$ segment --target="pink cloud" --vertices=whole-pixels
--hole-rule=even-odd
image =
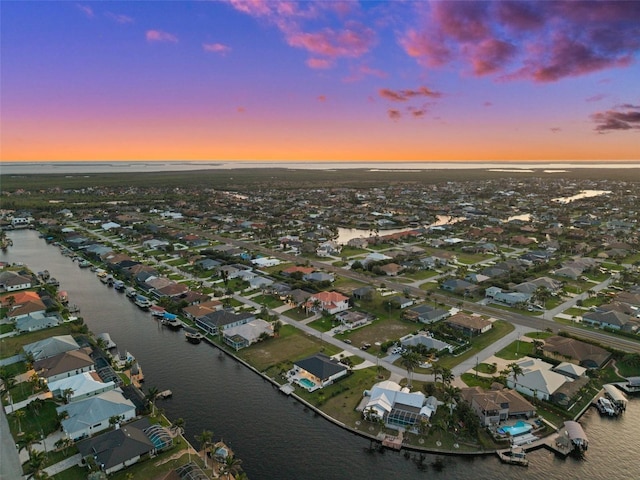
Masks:
[[[147,41],[152,42],[165,42],[178,43],[178,38],[174,35],[163,31],[157,30],[148,30],[146,33],[146,37]]]
[[[625,104],[617,106],[610,110],[595,113],[591,115],[591,119],[596,123],[595,131],[599,133],[605,133],[613,131],[640,130],[640,105]]]
[[[379,90],[379,95],[387,100],[403,102],[415,97],[420,97],[439,98],[443,96],[441,92],[434,91],[424,86],[422,86],[415,90],[408,89],[406,90],[396,90],[396,91],[385,88]]]
[[[640,51],[640,2],[586,2],[566,1],[546,2],[522,1],[466,2],[442,1],[424,4],[420,22],[400,36],[399,42],[407,54],[424,66],[439,67],[454,65],[466,66],[469,73],[477,76],[492,75],[501,80],[527,79],[536,82],[553,82],[566,78],[629,65]]]
[[[242,114],[246,112],[246,109],[243,107],[241,106],[236,108],[237,113],[241,113]]]
[[[321,102],[325,102],[327,99],[328,98],[324,95],[319,95],[317,98],[317,100]]]
[[[127,24],[135,22],[133,21],[135,20],[131,17],[126,15],[120,14],[116,14],[111,12],[107,12],[106,11],[105,16],[118,23],[123,24]]]
[[[387,112],[388,116],[390,119],[395,120],[400,119],[402,115],[400,111],[396,109],[389,109]]]
[[[361,23],[347,18],[356,15],[360,7],[356,2],[308,2],[257,0],[229,0],[230,4],[238,11],[266,21],[279,29],[288,45],[308,52],[311,56],[306,62],[309,67],[315,69],[333,67],[338,58],[359,58],[370,50],[376,42],[375,31]],[[337,20],[337,26],[318,28],[328,17],[333,17],[332,26]],[[308,26],[312,22],[313,27]]]
[[[606,98],[606,94],[597,94],[595,95],[594,95],[585,99],[586,102],[596,102]]]
[[[552,133],[558,133],[562,131],[562,129],[558,127],[551,127],[550,130]]]
[[[76,4],[76,7],[87,16],[87,17],[92,18],[95,16],[93,10],[90,6],[80,4]]]
[[[224,45],[220,43],[203,43],[202,46],[205,52],[217,53],[223,55],[225,55],[232,50],[229,46]]]
[[[306,62],[307,66],[313,69],[327,69],[332,68],[334,64],[331,60],[322,58],[309,58]]]

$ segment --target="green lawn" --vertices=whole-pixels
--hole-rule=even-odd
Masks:
[[[46,436],[57,430],[58,424],[56,408],[57,406],[55,402],[51,400],[47,400],[43,402],[42,406],[37,414],[31,409],[27,407],[22,410],[26,413],[25,417],[20,420],[21,431],[27,434],[31,433],[40,438],[42,431]],[[18,438],[18,422],[15,414],[9,414],[8,418],[11,431],[14,438]]]
[[[270,309],[273,309],[284,305],[284,302],[272,295],[262,295],[262,294],[251,298],[251,300],[258,304],[263,305]]]
[[[478,386],[484,389],[490,389],[491,385],[493,382],[493,378],[477,376],[472,373],[466,373],[462,374],[461,379],[467,386],[472,387]]]
[[[507,360],[516,360],[521,358],[524,356],[532,354],[534,351],[534,347],[532,342],[516,340],[495,354],[498,357]]]
[[[534,339],[539,339],[543,340],[550,337],[555,335],[555,334],[551,332],[541,331],[538,331],[534,332],[530,332],[525,334],[525,336]]]
[[[0,334],[3,334],[8,333],[14,330],[15,328],[13,324],[4,324],[0,325]]]
[[[326,332],[332,329],[335,325],[333,317],[324,316],[311,322],[307,325],[321,332]]]
[[[51,328],[28,333],[12,337],[4,338],[0,340],[0,358],[7,358],[12,356],[21,352],[23,346],[35,342],[54,336],[63,335],[67,335],[72,333],[72,325],[66,322],[65,324]]]

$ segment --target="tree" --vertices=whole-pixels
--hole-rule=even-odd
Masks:
[[[514,384],[517,380],[518,376],[523,374],[523,371],[521,367],[518,363],[514,362],[511,363],[507,365],[507,369],[508,367],[510,374],[513,376]]]
[[[401,365],[406,368],[408,376],[408,387],[410,388],[412,384],[412,374],[416,367],[420,365],[421,360],[421,356],[417,352],[413,351],[408,351],[402,354]]]
[[[438,364],[437,362],[433,362],[432,365],[432,369],[434,377],[434,384],[437,386],[438,377],[441,375],[443,371],[443,367]]]
[[[155,416],[155,402],[159,394],[159,390],[155,387],[150,387],[145,397],[149,405],[150,404],[152,408],[152,416]]]
[[[22,410],[18,410],[13,414],[15,419],[18,424],[19,435],[23,435],[21,424],[21,420],[25,417],[26,413],[25,411],[21,409]]]
[[[56,441],[54,445],[56,449],[61,450],[64,456],[66,456],[68,448],[69,448],[73,445],[73,441],[70,438],[64,437]]]
[[[443,388],[445,386],[449,386],[455,377],[450,369],[446,367],[442,367],[441,376],[443,384]]]
[[[68,405],[70,397],[73,395],[74,391],[72,388],[66,388],[68,389],[64,389],[62,393],[65,403],[67,403]]]
[[[29,448],[29,454],[28,467],[32,472],[29,478],[39,479],[42,478],[43,469],[46,461],[46,456],[45,452],[41,451],[37,451]]]
[[[273,328],[274,336],[278,336],[283,324],[282,323],[280,320],[277,320],[273,322]]]
[[[242,461],[233,455],[228,455],[225,459],[221,469],[221,474],[226,475],[227,479],[231,478],[231,475],[236,475],[240,470]]]
[[[213,433],[208,430],[203,430],[201,434],[195,436],[196,440],[200,442],[204,455],[205,469],[207,466],[207,460],[206,462],[207,454],[207,450],[211,443],[213,437]]]
[[[186,423],[184,419],[182,418],[177,418],[173,423],[171,428],[175,431],[179,432],[180,436],[184,434],[184,428]]]
[[[32,450],[32,445],[41,443],[40,439],[39,439],[35,433],[28,433],[18,440],[17,444],[19,452],[26,449],[28,451]]]

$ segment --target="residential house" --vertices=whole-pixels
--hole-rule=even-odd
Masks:
[[[271,323],[261,319],[255,319],[245,324],[225,329],[223,335],[223,341],[237,351],[259,341],[266,336],[271,337],[274,335],[273,325]]]
[[[405,309],[413,305],[414,301],[413,299],[398,295],[396,295],[386,300],[388,304],[400,309]]]
[[[62,336],[56,336],[47,338],[39,341],[24,345],[23,349],[27,355],[31,355],[34,361],[36,361],[55,356],[68,351],[80,349],[80,347],[71,335],[64,335]]]
[[[553,365],[538,359],[526,357],[517,362],[523,372],[515,377],[512,372],[507,379],[507,386],[516,390],[521,393],[543,400],[551,400],[554,393],[567,381],[573,381],[573,379],[553,371]]]
[[[164,428],[157,425],[151,425],[147,417],[124,425],[116,429],[88,439],[82,440],[76,444],[82,458],[92,458],[99,467],[105,474],[110,475],[138,462],[143,458],[154,455],[157,450],[169,447],[172,443],[171,435]]]
[[[441,289],[450,292],[462,295],[472,295],[479,287],[474,284],[461,279],[448,279],[443,282],[440,286]]]
[[[385,275],[390,276],[396,276],[403,270],[402,266],[396,263],[389,263],[384,265],[383,264],[380,268],[380,272],[381,270]]]
[[[222,265],[219,261],[209,258],[205,258],[195,262],[195,266],[202,269],[203,270],[208,271],[213,270],[217,268]]]
[[[610,359],[611,353],[604,349],[595,345],[578,340],[562,336],[553,336],[546,339],[542,348],[544,355],[558,360],[575,362],[584,367],[589,369],[600,368]]]
[[[245,324],[255,319],[254,314],[247,312],[236,313],[231,311],[223,310],[217,310],[196,319],[196,325],[208,334],[216,335],[226,330],[227,329]]]
[[[597,311],[593,312],[585,312],[582,316],[583,323],[587,323],[593,326],[597,326],[601,328],[608,328],[618,330],[624,329],[625,325],[629,322],[630,316],[619,311],[611,310],[612,311],[600,312]]]
[[[65,417],[61,422],[63,431],[74,441],[93,435],[110,427],[110,418],[118,416],[123,423],[136,417],[136,409],[134,403],[124,397],[121,389],[117,388],[80,401],[60,406],[55,409],[59,415],[66,411]]]
[[[459,312],[447,319],[446,324],[454,328],[461,330],[464,334],[472,336],[473,335],[478,335],[486,332],[492,328],[492,322],[479,316],[473,315],[469,315]]]
[[[330,314],[334,314],[349,309],[349,298],[338,292],[332,291],[328,292],[324,291],[313,294],[308,298],[307,303],[308,308],[312,309],[316,308],[316,303],[320,310],[325,311]]]
[[[353,290],[352,295],[354,299],[363,300],[370,300],[374,298],[375,292],[375,288],[370,286],[361,287]]]
[[[454,347],[447,343],[433,338],[431,334],[427,332],[421,332],[417,334],[410,334],[400,338],[400,344],[404,347],[410,346],[415,347],[415,346],[422,345],[429,350],[434,350],[438,352],[447,351],[453,354]]]
[[[33,278],[29,275],[23,274],[13,271],[5,271],[0,273],[0,288],[4,289],[4,291],[9,292],[24,290],[32,287],[34,283]]]
[[[57,314],[48,315],[43,312],[40,311],[18,317],[15,322],[15,328],[20,333],[31,332],[53,327],[58,326],[61,322],[61,320]]]
[[[486,289],[485,292],[485,298],[491,299],[492,301],[512,307],[525,304],[529,301],[532,296],[530,293],[512,292],[504,292],[501,288],[493,286]]]
[[[69,403],[81,401],[92,396],[98,395],[107,391],[114,390],[117,386],[114,381],[103,382],[95,371],[90,371],[48,382],[48,387],[54,396],[62,399]]]
[[[198,304],[189,306],[182,309],[182,311],[186,317],[192,320],[206,315],[215,311],[222,310],[224,305],[218,300],[211,300]]]
[[[49,382],[53,382],[60,379],[69,377],[94,370],[95,370],[95,365],[93,360],[89,355],[91,348],[85,348],[83,349],[71,350],[46,358],[34,362],[33,369],[41,378],[45,378]]]
[[[356,311],[342,311],[335,315],[336,320],[340,321],[345,327],[349,329],[353,329],[366,324],[372,319],[368,314],[362,312]]]
[[[476,386],[477,387],[463,388],[460,391],[461,398],[469,404],[479,417],[480,423],[484,426],[496,425],[511,418],[530,418],[535,416],[536,410],[534,406],[520,394],[515,391],[499,387],[495,389],[485,390]]]
[[[344,365],[322,353],[318,353],[310,357],[295,362],[292,370],[289,375],[296,378],[298,383],[305,388],[312,389],[322,388],[326,386],[330,385],[340,378],[348,374],[348,368]],[[313,383],[312,387],[309,382]]]
[[[407,309],[403,313],[403,318],[413,321],[422,322],[420,323],[430,324],[446,318],[450,315],[450,311],[424,304],[422,304]]]
[[[363,417],[372,420],[378,419],[384,421],[386,426],[390,428],[410,428],[422,420],[428,420],[439,406],[437,401],[428,402],[423,392],[410,392],[408,388],[402,387],[395,382],[387,380],[375,384],[371,390],[366,390],[363,395],[366,401],[362,410]]]
[[[326,282],[333,283],[335,280],[335,275],[323,272],[315,271],[308,274],[303,275],[303,280],[311,282]]]

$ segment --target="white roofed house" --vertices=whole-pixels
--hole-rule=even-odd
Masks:
[[[411,392],[406,387],[402,387],[395,382],[387,380],[376,384],[371,389],[364,392],[364,401],[361,405],[363,417],[371,420],[380,419],[384,421],[386,426],[390,428],[411,428],[422,419],[428,419],[435,413],[438,404],[437,400],[431,398],[427,399],[423,392]]]
[[[196,319],[196,325],[207,333],[215,335],[226,330],[226,329],[245,324],[255,319],[255,317],[252,313],[244,312],[236,313],[224,310],[217,310]]]
[[[54,396],[63,399],[69,403],[80,401],[90,397],[98,395],[107,391],[115,389],[117,386],[113,381],[103,382],[96,372],[85,372],[70,377],[48,382],[48,387]]]
[[[507,386],[514,389],[519,392],[543,400],[551,400],[552,395],[568,381],[573,381],[572,379],[564,375],[557,373],[552,370],[553,365],[540,360],[527,357],[515,363],[522,369],[522,373],[515,376],[511,372],[507,379]]]
[[[224,330],[223,341],[236,350],[247,347],[252,344],[257,342],[266,337],[272,337],[274,333],[273,326],[271,323],[261,319],[255,319],[245,324],[228,328]]]

